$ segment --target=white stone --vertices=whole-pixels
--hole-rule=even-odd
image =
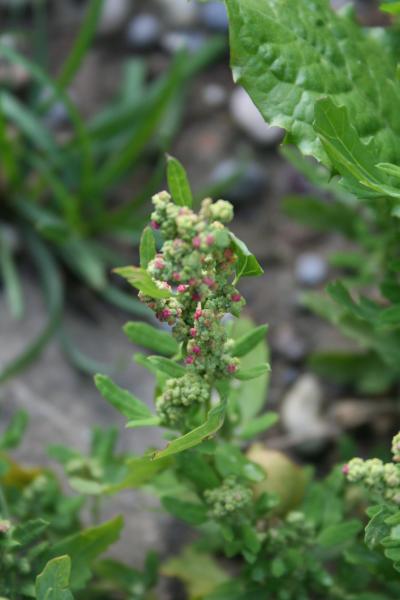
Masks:
[[[188,26],[192,25],[196,22],[199,10],[197,4],[194,0],[157,0],[158,5],[163,9],[164,15],[164,20],[167,24],[175,27]]]
[[[98,33],[102,35],[107,35],[115,33],[124,26],[127,18],[134,5],[134,0],[105,0],[104,3],[102,12],[98,26]]]
[[[285,131],[279,127],[269,126],[264,120],[261,114],[245,90],[241,87],[237,87],[232,94],[230,102],[230,108],[232,116],[237,125],[254,140],[259,143],[267,145],[277,145],[282,139]]]
[[[318,285],[324,281],[327,275],[327,265],[324,259],[317,254],[311,253],[303,253],[298,258],[296,262],[295,271],[297,281],[301,284],[312,286]]]
[[[296,445],[306,453],[311,453],[319,450],[322,444],[332,433],[332,425],[322,416],[323,402],[323,391],[317,379],[312,374],[304,374],[294,384],[283,399],[281,410],[281,423]]]

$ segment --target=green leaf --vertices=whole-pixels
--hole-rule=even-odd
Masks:
[[[37,576],[35,588],[36,594],[36,600],[73,600],[73,595],[69,589],[69,585],[71,569],[71,560],[69,556],[60,556],[49,561],[40,575]]]
[[[400,14],[400,4],[399,0],[394,2],[388,2],[380,4],[380,10],[387,13],[392,14]]]
[[[268,325],[262,325],[257,327],[246,333],[235,341],[232,351],[233,356],[237,357],[241,357],[247,354],[253,350],[262,340],[264,340],[268,329]]]
[[[369,549],[375,549],[389,533],[390,527],[385,521],[390,514],[384,506],[369,507],[368,513],[371,518],[365,529],[365,542]]]
[[[90,569],[92,561],[109,548],[109,546],[118,540],[123,526],[123,521],[122,517],[117,517],[107,522],[81,531],[51,545],[49,552],[49,559],[63,554],[70,556],[72,562],[71,579],[71,589],[76,590],[83,589],[91,576],[91,571]]]
[[[264,271],[253,254],[249,250],[243,241],[239,239],[231,232],[229,232],[232,242],[232,247],[238,258],[238,259],[235,265],[236,274],[235,283],[243,276],[257,276],[262,275]]]
[[[113,269],[113,272],[119,275],[129,282],[128,283],[146,295],[158,299],[171,297],[171,293],[165,289],[160,289],[154,282],[150,275],[145,269],[131,266]]]
[[[193,197],[186,171],[181,163],[175,158],[167,154],[167,177],[169,190],[174,201],[177,205],[191,207],[193,203]]]
[[[230,25],[231,62],[235,80],[245,88],[267,122],[285,128],[290,134],[290,139],[306,154],[311,154],[329,166],[329,161],[313,126],[315,103],[323,97],[328,97],[347,108],[350,120],[361,142],[367,142],[372,135],[378,161],[400,164],[400,114],[397,108],[400,104],[400,88],[396,75],[396,63],[378,40],[365,34],[352,15],[335,12],[331,9],[328,0],[304,0],[300,2],[289,0],[226,0]]]
[[[165,459],[154,461],[151,456],[147,455],[143,457],[137,457],[131,458],[126,461],[124,471],[122,477],[117,481],[104,486],[103,487],[103,492],[107,494],[113,494],[125,489],[137,488],[149,482],[161,471],[168,467],[170,463],[168,459]]]
[[[18,319],[22,317],[24,310],[24,303],[21,283],[10,242],[8,241],[6,233],[0,229],[0,273],[3,285],[4,285],[8,307],[13,318]]]
[[[148,356],[148,361],[160,371],[174,378],[178,378],[183,376],[186,372],[185,367],[181,365],[170,359],[164,357],[158,356]]]
[[[228,574],[222,569],[214,558],[208,553],[202,553],[192,546],[188,546],[182,550],[180,555],[169,559],[162,565],[161,570],[164,576],[177,578],[183,581],[187,590],[188,598],[193,599],[205,598],[216,589],[219,585],[228,580]],[[232,595],[226,597],[231,599]]]
[[[126,390],[118,387],[108,376],[97,374],[94,379],[96,387],[102,396],[120,412],[129,419],[133,420],[152,419],[154,416],[145,404],[135,396]]]
[[[236,383],[235,387],[232,387],[229,396],[230,401],[237,405],[240,413],[241,423],[247,422],[253,419],[259,412],[262,408],[267,398],[267,391],[269,379],[269,372],[253,380],[242,381]],[[265,337],[247,354],[242,357],[240,361],[240,368],[245,369],[250,368],[255,364],[266,363],[269,359],[269,352]],[[239,339],[254,330],[254,323],[248,318],[242,317],[234,321],[231,334],[234,339]]]
[[[146,269],[149,263],[153,259],[156,254],[156,247],[154,235],[150,227],[146,227],[143,231],[140,242],[140,264],[141,268]]]
[[[249,440],[255,437],[261,433],[265,431],[277,423],[279,419],[278,413],[270,411],[246,423],[240,432],[240,436],[242,439]]]
[[[186,434],[171,441],[164,450],[156,451],[153,455],[153,460],[158,460],[178,453],[198,445],[205,439],[213,436],[222,426],[224,422],[226,409],[226,401],[220,401],[222,402],[209,411],[207,419],[203,424]]]
[[[389,175],[396,178],[396,179],[400,179],[400,167],[396,165],[389,163],[377,163],[376,167],[381,170],[388,175]]]
[[[19,524],[16,527],[14,533],[14,537],[18,542],[22,546],[28,545],[38,539],[49,527],[49,523],[41,519],[32,519]]]
[[[358,183],[382,195],[388,195],[400,199],[400,190],[384,183],[384,176],[376,166],[377,158],[377,152],[372,141],[367,145],[361,142],[357,132],[350,120],[347,108],[343,106],[338,106],[328,97],[317,102],[315,106],[315,129],[319,136],[326,152],[335,168],[347,181],[348,187],[356,193],[363,193]]]
[[[0,437],[0,449],[8,449],[15,448],[19,445],[26,430],[28,423],[29,419],[27,411],[22,410],[18,410],[15,414],[6,430]]]
[[[400,305],[398,304],[382,310],[379,315],[378,320],[378,324],[382,326],[395,326],[400,327]]]
[[[234,375],[235,378],[244,381],[254,379],[261,376],[270,371],[270,365],[267,363],[263,364],[252,367],[245,369],[239,369]]]
[[[262,467],[247,459],[240,449],[230,444],[219,443],[214,453],[215,461],[215,465],[221,477],[225,478],[232,475],[244,478],[252,482],[259,482],[265,480],[265,473]]]
[[[24,228],[23,232],[24,240],[27,245],[29,253],[33,258],[41,279],[46,304],[48,313],[48,318],[46,323],[42,330],[33,340],[28,342],[22,353],[5,365],[0,368],[0,383],[5,381],[23,369],[35,359],[42,351],[60,323],[63,304],[63,287],[57,267],[53,257],[49,252],[44,244],[29,230]]]
[[[97,25],[103,8],[104,0],[91,0],[87,9],[86,14],[72,48],[67,58],[62,66],[60,74],[57,79],[57,86],[61,88],[65,88],[69,86],[82,63],[89,48],[96,31]]]
[[[164,508],[171,514],[177,518],[182,520],[192,525],[197,526],[203,524],[207,519],[207,507],[201,504],[197,504],[190,502],[183,501],[178,498],[163,496],[161,502]]]
[[[15,124],[21,131],[37,149],[45,153],[47,160],[55,165],[60,162],[60,153],[53,137],[45,127],[40,122],[32,112],[14,96],[3,90],[0,95],[0,110],[8,120]]]
[[[317,539],[318,543],[324,548],[330,548],[351,542],[355,539],[356,535],[362,530],[362,525],[360,521],[356,520],[352,520],[343,523],[339,523],[326,527],[319,535]]]
[[[123,328],[124,332],[132,342],[146,348],[167,356],[174,356],[179,350],[179,346],[178,344],[171,334],[141,322],[128,322]]]

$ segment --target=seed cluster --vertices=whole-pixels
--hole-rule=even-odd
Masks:
[[[210,516],[217,519],[226,517],[236,513],[250,504],[253,498],[253,494],[251,490],[238,482],[236,477],[232,476],[225,479],[220,487],[205,491],[204,495],[206,502],[210,507]]]
[[[210,386],[200,377],[194,373],[189,373],[180,378],[172,378],[167,380],[163,392],[158,398],[156,402],[157,413],[160,418],[161,424],[170,427],[179,429],[184,427],[188,409],[195,410],[202,404],[206,405],[210,397]]]
[[[239,360],[231,355],[233,341],[227,338],[225,327],[220,321],[227,312],[238,316],[245,302],[233,283],[236,258],[229,230],[225,226],[233,217],[233,206],[228,202],[220,200],[214,203],[209,199],[203,200],[200,211],[196,213],[189,208],[174,204],[166,191],[153,196],[154,211],[151,216],[151,226],[162,234],[163,242],[161,249],[149,263],[146,269],[157,287],[168,290],[171,294],[168,298],[155,299],[140,292],[139,297],[152,309],[159,320],[171,325],[174,338],[181,344],[183,357],[188,373],[181,378],[169,380],[164,391],[157,400],[158,413],[163,423],[175,426],[181,423],[185,412],[191,407],[208,400],[212,386],[216,380],[233,376],[239,365]]]
[[[355,458],[343,467],[343,472],[350,483],[360,483],[379,496],[400,506],[400,464],[394,464],[400,461],[400,434],[397,434],[392,441],[392,450],[394,462],[386,463],[377,458],[366,460],[359,458]]]

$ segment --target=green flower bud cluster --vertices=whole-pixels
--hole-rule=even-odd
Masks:
[[[375,494],[388,501],[392,502],[397,505],[400,505],[400,464],[390,463],[385,463],[381,460],[376,458],[365,460],[359,458],[355,458],[343,467],[343,472],[350,483],[359,483],[363,485]],[[393,461],[400,461],[400,433],[393,438],[392,445]]]
[[[272,527],[267,531],[266,540],[268,547],[268,551],[278,554],[286,548],[300,544],[304,546],[313,545],[315,538],[315,526],[306,517],[303,512],[293,511],[287,514],[280,526]]]
[[[163,392],[158,398],[156,402],[157,413],[163,425],[171,427],[183,427],[189,408],[197,408],[201,405],[206,405],[210,398],[211,389],[204,379],[200,377],[195,373],[188,373],[180,378],[172,378],[167,380]]]
[[[205,199],[198,215],[189,208],[174,204],[167,192],[162,192],[153,197],[154,211],[151,216],[152,228],[161,230],[164,240],[161,250],[147,266],[147,271],[157,286],[171,292],[171,296],[164,299],[155,299],[140,293],[139,297],[154,311],[158,319],[167,323],[173,327],[173,335],[182,345],[185,355],[185,361],[190,369],[211,383],[216,379],[233,375],[238,368],[239,360],[231,356],[229,343],[221,318],[226,313],[238,315],[245,302],[238,290],[232,284],[236,258],[229,230],[224,226],[234,217],[231,203],[221,200],[214,203],[209,199]]]
[[[210,516],[216,519],[228,517],[247,507],[251,504],[253,497],[252,490],[239,482],[236,477],[230,476],[224,480],[221,486],[213,489],[206,490],[204,493],[205,501],[210,507]]]

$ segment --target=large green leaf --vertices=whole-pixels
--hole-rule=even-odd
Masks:
[[[329,97],[348,110],[350,121],[362,142],[367,143],[372,136],[379,161],[400,164],[400,111],[400,85],[396,76],[396,65],[392,57],[377,40],[366,34],[350,15],[332,12],[328,0],[304,0],[297,2],[290,0],[226,0],[230,24],[231,61],[236,81],[243,85],[266,120],[272,124],[284,127],[290,134],[290,139],[306,154],[311,154],[329,165],[329,160],[313,127],[316,101],[324,97]]]
[[[69,584],[71,568],[71,559],[67,556],[60,556],[49,561],[40,575],[37,576],[35,589],[36,591],[36,600],[73,600],[73,596],[69,588]]]
[[[349,118],[348,110],[344,106],[338,107],[329,97],[318,101],[315,107],[315,129],[319,135],[324,148],[335,169],[345,178],[347,186],[360,196],[366,191],[359,184],[381,195],[388,195],[400,199],[400,190],[386,184],[387,177],[382,169],[378,169],[376,165],[378,158],[377,152],[372,140],[368,145],[361,142],[358,135]]]

